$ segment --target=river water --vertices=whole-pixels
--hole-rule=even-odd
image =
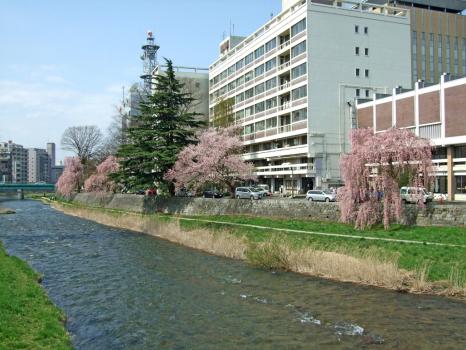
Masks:
[[[76,349],[370,349],[466,349],[466,304],[439,297],[409,295],[378,289],[285,273],[255,269],[242,262],[209,255],[145,235],[112,228],[81,219],[68,216],[38,202],[30,201],[5,201],[2,205],[15,209],[17,214],[0,216],[0,237],[8,252],[25,260],[44,276],[42,283],[53,302],[64,310],[67,316],[67,326]]]

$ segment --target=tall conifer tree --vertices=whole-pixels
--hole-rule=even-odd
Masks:
[[[195,142],[195,135],[196,129],[202,126],[203,122],[195,118],[200,114],[187,111],[186,107],[192,103],[193,99],[190,93],[183,92],[184,84],[176,79],[171,60],[166,60],[167,71],[163,74],[155,76],[154,91],[143,98],[139,105],[140,115],[132,123],[127,132],[127,142],[120,147],[117,153],[120,166],[119,171],[111,176],[116,180],[124,185],[129,189],[145,189],[157,185],[163,187],[173,193],[173,185],[165,181],[163,176],[174,164],[180,151],[187,145]]]

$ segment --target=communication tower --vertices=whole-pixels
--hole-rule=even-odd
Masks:
[[[143,73],[140,77],[143,81],[143,87],[146,92],[149,93],[151,92],[152,82],[152,71],[156,68],[157,64],[157,52],[160,47],[155,44],[152,31],[148,31],[147,34],[146,44],[142,46],[143,54],[141,55],[141,59],[143,62]]]

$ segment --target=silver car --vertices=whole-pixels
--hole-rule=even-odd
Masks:
[[[330,191],[328,190],[309,190],[306,195],[306,199],[310,201],[319,201],[332,202],[336,201],[336,195]]]
[[[237,187],[235,190],[235,198],[238,199],[246,199],[257,200],[262,198],[262,191],[249,187]]]

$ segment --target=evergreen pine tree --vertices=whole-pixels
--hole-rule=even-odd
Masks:
[[[193,99],[190,93],[183,92],[184,84],[176,79],[171,60],[166,60],[167,69],[164,74],[160,74],[155,77],[153,94],[149,93],[141,100],[139,107],[140,114],[127,130],[127,140],[125,144],[121,145],[117,153],[120,165],[119,171],[111,176],[117,181],[123,184],[126,188],[134,190],[145,189],[156,185],[173,193],[174,186],[163,179],[164,174],[173,166],[177,158],[178,153],[187,145],[195,142],[195,133],[197,128],[201,127],[204,123],[196,118],[199,114],[188,112],[186,107],[192,103]]]

